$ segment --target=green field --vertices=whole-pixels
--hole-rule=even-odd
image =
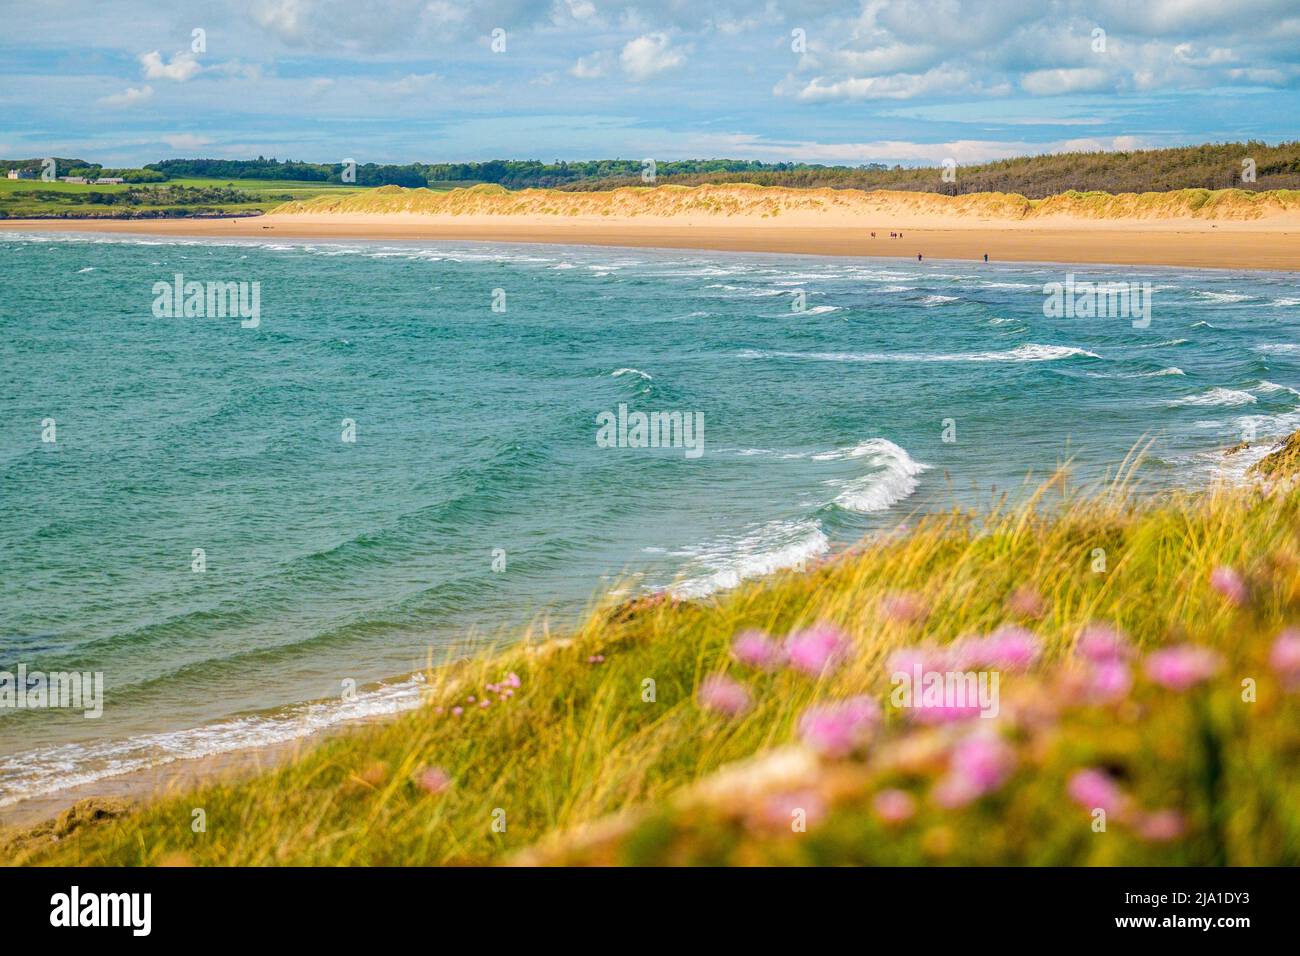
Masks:
[[[68,218],[177,217],[203,215],[261,214],[288,200],[307,199],[326,193],[357,192],[367,187],[292,180],[180,178],[161,183],[101,185],[0,179],[0,218]],[[134,192],[138,202],[97,201],[91,196],[120,196]]]

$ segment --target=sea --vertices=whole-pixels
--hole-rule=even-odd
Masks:
[[[0,241],[0,672],[102,674],[102,716],[69,707],[0,707],[0,806],[142,769],[279,742],[416,706],[429,662],[515,638],[529,625],[563,628],[600,597],[667,591],[706,601],[747,579],[807,563],[931,512],[1022,496],[1066,463],[1081,489],[1110,481],[1133,448],[1150,445],[1135,477],[1142,493],[1237,480],[1272,440],[1300,428],[1300,273],[849,258],[463,242],[217,240],[14,232]],[[1050,289],[1093,281],[1147,292],[1145,316],[1045,309]],[[1220,450],[1246,438],[1265,443],[1226,460]]]

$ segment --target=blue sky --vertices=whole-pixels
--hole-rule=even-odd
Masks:
[[[836,163],[959,163],[1070,149],[1121,149],[1253,138],[1273,142],[1300,137],[1300,0],[1044,0],[1037,2],[950,0],[643,0],[487,0],[471,4],[444,0],[169,0],[22,0],[0,0],[0,157],[75,156],[112,165],[132,165],[174,156],[250,157],[258,154],[323,162],[469,161],[496,158],[542,159],[722,157]],[[492,33],[504,30],[504,50],[493,50]],[[195,52],[194,30],[202,29],[205,48]]]

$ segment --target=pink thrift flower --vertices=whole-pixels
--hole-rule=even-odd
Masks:
[[[1230,567],[1220,566],[1211,571],[1210,583],[1214,590],[1223,596],[1228,603],[1238,607],[1244,606],[1248,599],[1248,593],[1246,585],[1240,574]]]
[[[762,631],[748,630],[737,635],[733,641],[731,649],[732,656],[740,663],[749,667],[765,670],[774,670],[785,661],[785,654],[780,644],[769,638]]]
[[[451,779],[445,771],[437,767],[430,767],[423,770],[417,777],[418,786],[430,794],[436,795],[444,792],[450,787]]]
[[[950,771],[968,781],[979,793],[986,793],[1000,786],[1010,774],[1015,762],[1014,750],[1000,737],[992,734],[971,734],[958,743],[951,754]]]
[[[1279,634],[1271,649],[1269,660],[1272,667],[1284,681],[1288,688],[1300,688],[1300,630],[1286,629]]]
[[[859,696],[841,702],[811,707],[804,711],[799,720],[799,735],[806,746],[823,756],[831,758],[843,758],[864,747],[870,740],[880,718],[879,708],[874,700],[865,696]]]
[[[939,648],[933,645],[922,645],[918,646],[901,648],[891,654],[886,663],[889,674],[903,673],[913,675],[918,667],[922,673],[933,671],[945,671],[950,669],[950,654],[948,648]]]
[[[894,592],[883,597],[880,603],[880,612],[885,619],[895,623],[908,624],[917,622],[925,618],[928,613],[926,608],[918,596],[911,592]]]
[[[934,788],[933,797],[940,806],[950,809],[960,808],[999,788],[1009,776],[1015,764],[1014,750],[998,736],[987,734],[971,734],[962,740],[953,748],[947,773]]]
[[[1008,600],[1008,607],[1013,613],[1023,616],[1037,619],[1043,617],[1046,611],[1046,605],[1038,591],[1031,587],[1026,586],[1017,589]]]
[[[1130,656],[1131,648],[1123,635],[1113,628],[1101,625],[1090,625],[1080,635],[1077,645],[1077,651],[1093,663],[1113,662]]]
[[[749,709],[751,702],[749,693],[744,686],[723,675],[713,675],[708,677],[701,683],[697,697],[698,703],[702,708],[719,712],[731,716],[736,716]]]
[[[985,637],[977,639],[967,639],[954,643],[952,650],[955,658],[962,668],[983,667],[1005,670],[1022,670],[1028,668],[1037,657],[1039,649],[1037,640],[1031,632],[1017,626],[1005,626]]]
[[[900,789],[887,789],[877,794],[873,801],[873,809],[879,819],[888,824],[898,824],[906,821],[914,815],[917,803],[910,793]]]
[[[1181,814],[1174,810],[1166,809],[1141,816],[1137,826],[1138,835],[1143,839],[1150,842],[1168,842],[1179,838],[1185,832],[1185,822]]]
[[[474,695],[469,695],[467,698],[467,703],[475,703],[476,699]]]
[[[848,657],[849,643],[839,629],[827,624],[820,624],[788,636],[785,649],[790,666],[807,674],[816,677],[835,669]]]
[[[1147,657],[1145,667],[1147,675],[1151,680],[1167,688],[1180,691],[1186,690],[1214,676],[1220,668],[1221,660],[1218,654],[1206,648],[1189,644],[1185,644],[1156,651]]]
[[[1127,804],[1127,797],[1123,791],[1106,772],[1093,768],[1078,771],[1071,776],[1067,784],[1067,792],[1071,800],[1081,807],[1087,810],[1103,809],[1112,814],[1120,813]]]
[[[593,655],[588,657],[587,662],[592,665],[603,663],[605,659],[603,655]]]
[[[485,698],[480,701],[479,708],[486,708],[490,706],[491,701]]]
[[[521,680],[515,672],[509,672],[503,683],[510,688],[521,688]]]
[[[452,715],[457,716],[461,716],[463,713],[463,707],[459,706],[454,706],[451,710]]]
[[[1110,660],[1097,663],[1093,666],[1088,683],[1089,697],[1096,701],[1107,702],[1117,701],[1126,697],[1132,687],[1132,677],[1129,666],[1123,660]]]
[[[821,822],[827,814],[827,803],[821,795],[812,789],[806,789],[769,795],[759,804],[758,811],[750,819],[766,828],[803,833],[803,829],[795,830],[794,825],[800,821],[805,828],[810,828]]]

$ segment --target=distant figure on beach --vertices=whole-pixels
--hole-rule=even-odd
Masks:
[[[987,263],[989,259],[988,255],[986,252],[983,256],[983,259],[986,264]]]
[[[922,254],[918,252],[917,257],[917,261],[922,261]]]

